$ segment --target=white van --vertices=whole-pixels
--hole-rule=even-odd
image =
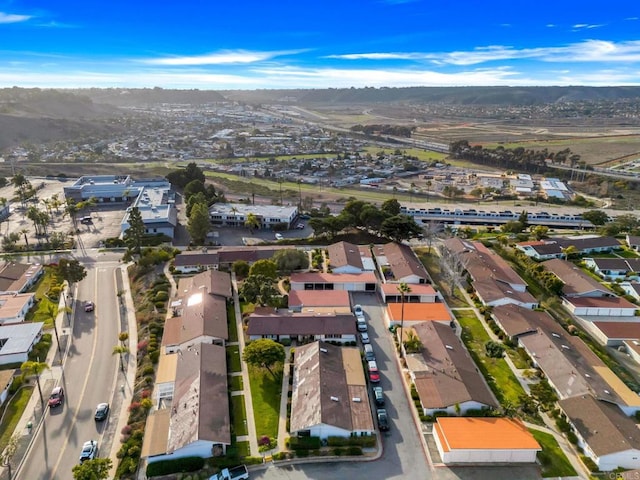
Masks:
[[[373,347],[371,344],[365,344],[364,347],[364,355],[366,362],[375,360],[375,357]]]
[[[357,330],[360,332],[366,332],[368,328],[367,325],[366,321],[364,317],[357,317]]]

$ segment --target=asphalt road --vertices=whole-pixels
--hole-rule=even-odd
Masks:
[[[95,407],[100,402],[109,401],[112,397],[118,359],[112,355],[113,346],[117,344],[119,329],[114,271],[118,263],[87,264],[87,277],[78,286],[75,308],[72,339],[61,383],[66,392],[64,404],[48,412],[42,427],[35,440],[18,478],[22,480],[65,480],[71,478],[71,468],[78,463],[80,451],[84,442],[91,439],[97,440],[99,444],[99,456],[108,455],[115,432],[116,418],[109,417],[104,423],[96,423],[93,418]],[[95,313],[85,313],[81,303],[86,300],[96,301]],[[109,439],[109,444],[103,444],[103,438]]]

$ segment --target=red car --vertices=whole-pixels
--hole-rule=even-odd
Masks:
[[[64,392],[62,387],[59,386],[54,388],[49,398],[48,402],[48,406],[50,407],[54,407],[58,406],[62,404],[64,400]]]

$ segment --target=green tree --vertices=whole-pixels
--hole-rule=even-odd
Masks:
[[[404,347],[407,354],[411,354],[420,353],[422,349],[423,345],[421,341],[417,335],[411,330],[409,330],[403,343]]]
[[[362,209],[360,216],[360,220],[362,224],[375,233],[379,233],[381,229],[382,223],[390,216],[384,212],[373,205],[369,205]]]
[[[273,260],[266,259],[262,259],[255,262],[250,268],[249,275],[252,276],[260,275],[268,278],[273,280],[277,278],[278,267],[277,263]]]
[[[82,463],[75,465],[72,470],[73,478],[75,480],[105,480],[109,477],[109,473],[112,467],[112,460],[109,458],[96,458],[92,460],[88,460]]]
[[[278,363],[284,362],[285,356],[285,351],[284,346],[270,339],[260,339],[250,342],[245,348],[243,352],[243,360],[249,365],[257,367],[266,368],[275,379],[276,377],[271,368]]]
[[[382,203],[381,207],[381,211],[385,213],[389,216],[399,215],[401,211],[401,207],[400,202],[396,199],[392,198],[387,200]]]
[[[31,376],[35,376],[40,398],[42,408],[44,409],[44,399],[41,387],[40,380],[40,374],[46,370],[49,369],[49,365],[47,363],[35,361],[25,361],[21,366],[21,370],[23,379]]]
[[[397,290],[401,296],[401,312],[400,335],[400,341],[403,341],[404,317],[404,310],[406,295],[411,292],[411,289],[407,283],[403,282],[397,285]]]
[[[205,193],[199,192],[190,196],[186,203],[186,208],[185,213],[188,219],[189,218],[192,210],[195,205],[199,203],[203,204],[208,205],[208,202]]]
[[[142,240],[145,234],[146,229],[142,217],[141,213],[138,207],[132,207],[128,215],[128,221],[129,227],[124,234],[123,239],[128,249],[133,252],[139,254],[141,250]]]
[[[196,179],[189,182],[184,188],[184,197],[188,200],[193,194],[201,193],[205,194],[205,185],[200,179]]]
[[[278,271],[288,275],[293,271],[307,269],[309,266],[309,258],[306,252],[293,248],[291,249],[283,249],[276,252],[272,258],[277,265]]]
[[[118,344],[113,347],[112,351],[112,355],[119,355],[120,366],[123,373],[124,371],[125,373],[124,355],[130,352],[129,348],[126,345],[122,344]]]
[[[262,306],[268,305],[275,306],[275,300],[278,296],[278,291],[275,286],[272,278],[267,277],[263,275],[249,275],[242,283],[239,292],[246,302],[253,303],[257,303]]]
[[[55,270],[56,276],[61,279],[68,282],[70,285],[82,281],[86,277],[87,273],[86,269],[78,260],[74,259],[61,258],[58,263],[58,265]]]
[[[415,238],[422,234],[422,230],[412,217],[400,214],[400,215],[392,216],[383,221],[381,228],[381,234],[390,239],[400,242],[413,238]]]
[[[558,396],[554,390],[547,381],[543,379],[539,382],[530,386],[530,392],[532,397],[537,400],[544,410],[546,410],[553,406],[554,403],[558,400]]]
[[[249,213],[244,224],[250,231],[252,234],[254,229],[259,229],[261,225],[260,219],[257,215],[253,213]]]
[[[232,265],[232,270],[236,275],[239,278],[244,278],[248,276],[250,270],[250,266],[247,261],[241,260],[237,260],[239,261],[235,261]]]
[[[573,245],[569,245],[566,247],[561,249],[563,256],[564,254],[565,260],[567,260],[576,257],[580,254],[577,248]]]
[[[583,213],[582,217],[596,226],[600,226],[605,224],[609,222],[609,218],[608,214],[601,210],[591,210]]]
[[[520,231],[523,231],[527,229],[529,225],[528,220],[528,212],[523,210],[520,214],[518,220],[518,221],[522,226],[522,230]]]
[[[537,240],[540,240],[547,237],[547,236],[549,229],[547,226],[542,225],[538,225],[531,228],[531,232]]]
[[[519,221],[508,221],[500,227],[501,232],[506,233],[510,233],[517,234],[522,232],[524,228],[523,224]]]
[[[193,242],[197,245],[203,245],[207,235],[211,228],[210,218],[207,203],[196,203],[193,207],[188,222],[188,226],[187,228],[192,238]]]
[[[504,355],[504,346],[497,342],[493,341],[489,341],[485,343],[485,351],[487,355],[492,358],[502,358]]]

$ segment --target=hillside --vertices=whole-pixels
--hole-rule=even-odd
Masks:
[[[71,92],[87,97],[97,103],[103,104],[107,104],[120,107],[140,107],[165,103],[192,105],[199,105],[225,101],[224,97],[218,92],[210,90],[170,90],[157,88],[133,89],[116,88],[102,89],[94,89],[71,90]]]

